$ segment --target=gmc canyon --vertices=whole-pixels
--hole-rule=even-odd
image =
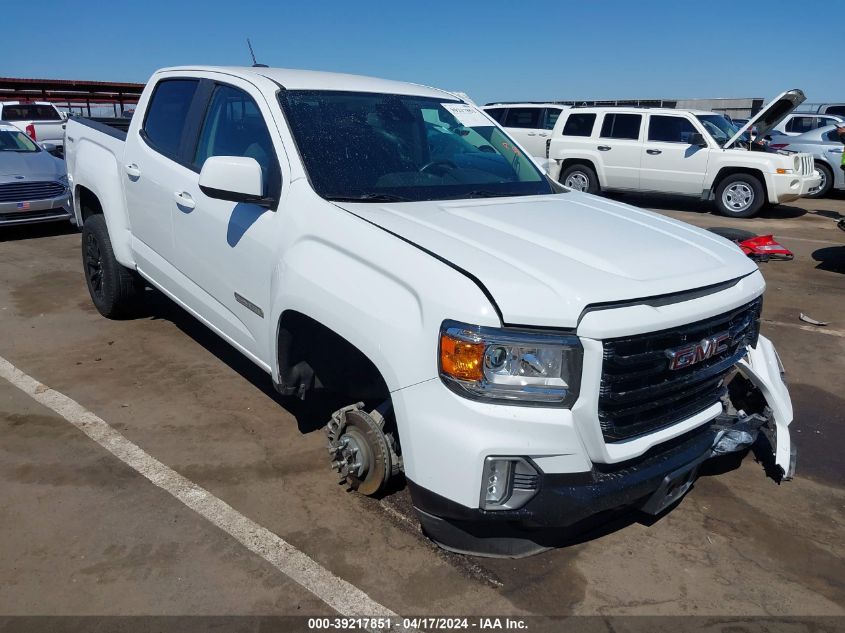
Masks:
[[[492,118],[456,95],[420,85],[348,75],[257,67],[183,67],[160,70],[149,80],[127,132],[74,117],[67,125],[66,152],[88,288],[97,311],[109,319],[130,316],[149,285],[161,291],[266,371],[281,394],[318,399],[321,393],[345,394],[344,405],[325,421],[331,463],[353,490],[377,496],[393,478],[404,475],[425,534],[448,550],[519,557],[547,548],[545,535],[608,510],[632,506],[654,514],[671,507],[690,489],[705,459],[746,450],[756,439],[771,447],[772,468],[782,480],[792,477],[795,457],[788,429],[794,415],[777,352],[759,330],[764,281],[758,268],[733,244],[715,234],[630,206],[565,188],[549,179]]]

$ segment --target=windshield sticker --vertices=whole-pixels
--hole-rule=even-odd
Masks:
[[[467,127],[489,127],[494,125],[492,121],[480,111],[476,108],[470,105],[462,103],[458,104],[452,103],[441,103],[441,106],[455,117],[462,126]]]

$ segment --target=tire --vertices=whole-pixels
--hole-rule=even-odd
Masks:
[[[750,174],[740,173],[725,177],[716,188],[715,197],[717,209],[723,216],[738,218],[748,218],[756,215],[766,202],[766,198],[763,185],[757,177]]]
[[[818,190],[811,194],[806,195],[805,197],[814,199],[826,197],[832,188],[834,183],[834,174],[832,169],[825,164],[819,161],[815,161],[814,166],[819,172],[822,178],[822,181]]]
[[[598,179],[594,170],[589,165],[579,163],[571,165],[564,170],[559,179],[560,183],[571,189],[591,194],[599,194],[599,186]]]
[[[91,299],[99,313],[106,318],[115,319],[124,318],[134,315],[140,305],[144,286],[136,273],[118,263],[114,255],[104,216],[99,214],[90,217],[84,222],[82,233],[82,254],[84,275]]]

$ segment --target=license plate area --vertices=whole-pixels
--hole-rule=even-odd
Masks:
[[[676,502],[688,492],[695,482],[702,459],[681,468],[666,475],[658,488],[646,501],[641,508],[643,512],[654,515],[659,514]]]

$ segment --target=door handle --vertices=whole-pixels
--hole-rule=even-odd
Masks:
[[[610,146],[602,145],[601,145],[596,148],[600,151],[608,151],[612,149]]]
[[[536,136],[537,134],[533,132],[528,132],[527,135],[530,136]]]
[[[140,169],[134,162],[125,166],[125,170],[128,176],[133,177],[131,178],[136,178],[140,177],[141,173]]]
[[[662,150],[652,149],[647,149],[646,152],[650,155],[658,155],[662,153]]]
[[[549,136],[548,133],[539,133],[538,135],[542,137],[546,137]]]
[[[174,198],[177,204],[182,207],[189,209],[195,208],[195,203],[193,199],[189,193],[183,191],[181,192],[178,191],[174,193]]]

